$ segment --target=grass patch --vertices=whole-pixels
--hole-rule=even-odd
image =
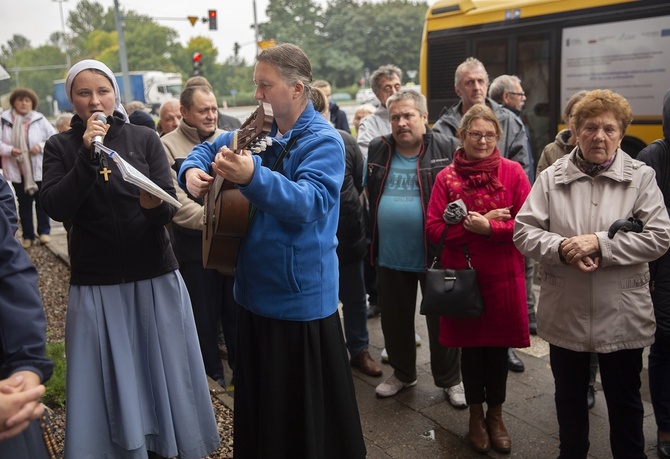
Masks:
[[[42,402],[51,408],[61,407],[65,407],[66,395],[65,387],[66,383],[66,373],[65,344],[63,340],[58,342],[48,342],[46,346],[46,356],[54,362],[54,372],[52,376],[45,385],[46,389],[46,393],[42,398]]]

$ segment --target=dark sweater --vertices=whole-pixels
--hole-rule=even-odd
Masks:
[[[360,197],[362,191],[363,157],[354,137],[348,132],[338,130],[344,142],[345,147],[346,163],[344,179],[340,195],[340,214],[337,233],[338,243],[337,252],[340,265],[361,260],[366,250],[366,245],[364,212]]]
[[[139,189],[134,185],[124,181],[115,163],[104,154],[107,168],[112,170],[109,181],[105,181],[100,160],[92,160],[90,151],[83,146],[84,122],[75,114],[71,130],[52,136],[45,145],[43,185],[40,194],[40,200],[44,209],[51,218],[58,221],[71,220],[73,225],[70,234],[71,283],[82,285],[109,285],[153,278],[178,268],[165,226],[172,218],[177,209],[164,202],[154,209],[142,209],[139,203]],[[111,126],[104,139],[104,145],[113,150],[142,173],[171,195],[176,196],[165,152],[157,134],[148,128],[127,123],[115,113]]]

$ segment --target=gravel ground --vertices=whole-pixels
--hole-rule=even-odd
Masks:
[[[69,267],[52,253],[49,249],[39,243],[26,250],[37,268],[39,275],[39,290],[41,294],[47,320],[47,337],[50,342],[64,340],[65,332],[65,320],[67,303],[69,275]],[[229,459],[233,457],[233,442],[232,438],[233,428],[233,413],[217,397],[211,396],[214,408],[222,445],[217,451],[206,457],[213,459]],[[56,408],[52,410],[51,425],[54,437],[59,447],[59,455],[62,455],[65,424],[65,409]]]

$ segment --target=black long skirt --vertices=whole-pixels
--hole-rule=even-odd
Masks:
[[[259,458],[324,458],[351,459],[364,458],[366,454],[353,382],[338,312],[324,319],[304,322],[271,319],[255,315],[241,306],[238,311],[237,360],[235,373],[234,454],[236,459]]]

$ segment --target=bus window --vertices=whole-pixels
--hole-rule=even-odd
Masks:
[[[537,161],[542,150],[546,145],[555,139],[550,136],[549,79],[550,70],[549,65],[549,41],[550,37],[548,33],[522,36],[517,38],[516,63],[516,69],[509,72],[517,75],[522,81],[522,86],[527,98],[522,113],[522,117],[530,132],[532,153]]]
[[[491,81],[497,76],[507,73],[508,49],[508,43],[506,39],[495,39],[493,40],[482,40],[475,43],[475,50],[474,54],[481,62],[485,63],[485,67]]]

